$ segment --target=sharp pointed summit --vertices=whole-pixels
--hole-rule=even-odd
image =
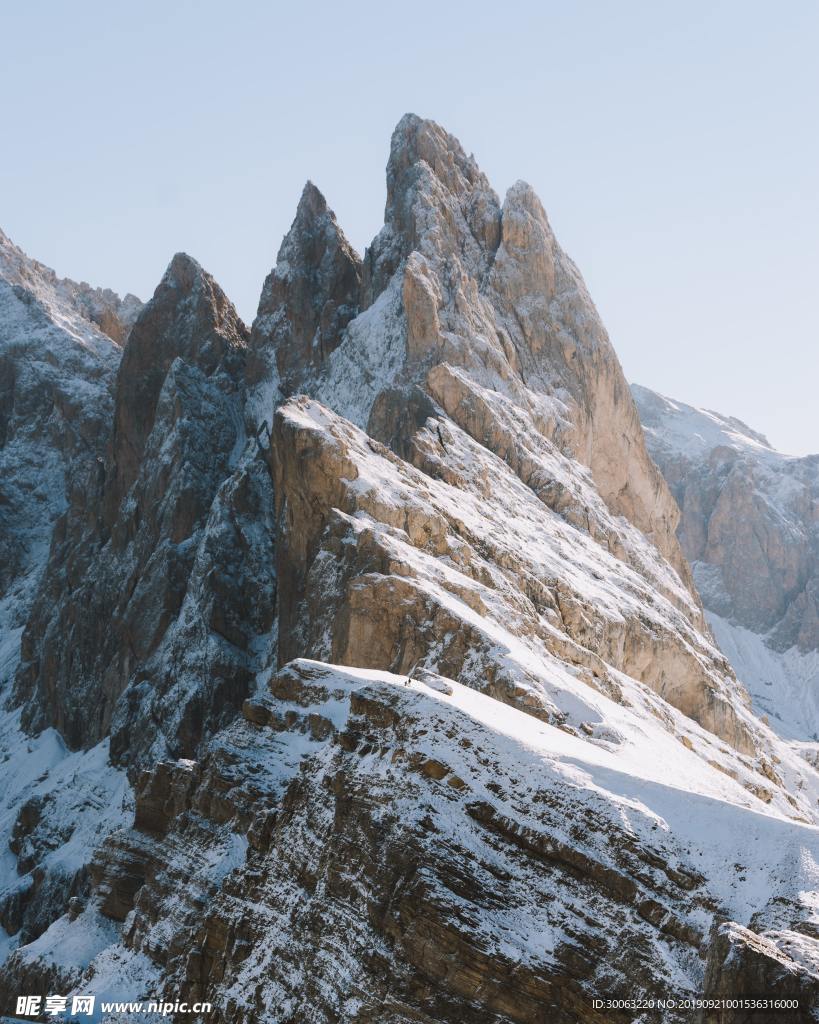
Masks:
[[[720,650],[675,533],[680,511],[656,467],[616,355],[578,269],[561,248],[535,190],[517,181],[501,202],[472,155],[435,122],[405,115],[391,136],[384,223],[361,260],[317,187],[305,184],[249,333],[217,282],[184,252],[173,258],[121,348],[86,314],[87,288],[64,282],[0,237],[0,1018],[23,992],[156,993],[179,1004],[210,1004],[212,1024],[603,1024],[594,1000],[648,1004],[662,992],[674,998],[663,1024],[691,1024],[688,1004],[760,994],[799,1003],[800,1022],[819,1004],[819,742],[782,736],[783,696],[809,704],[810,684],[801,677],[758,714],[725,653],[735,656],[743,623],[766,631],[766,672],[776,646],[784,664],[801,666],[817,654],[814,582],[803,579],[816,517],[815,460],[786,460],[733,420],[638,393],[653,446],[684,506],[685,548],[709,600],[717,593],[734,619],[736,644]],[[673,448],[681,435],[693,431],[694,467]]]
[[[309,180],[303,190],[293,223],[279,250],[276,265],[265,281],[252,331],[248,380],[251,385],[258,384],[266,375],[276,379],[283,392],[288,394],[308,389],[322,370],[327,359],[339,344],[346,326],[359,312],[361,273],[361,259],[346,239],[323,195]]]

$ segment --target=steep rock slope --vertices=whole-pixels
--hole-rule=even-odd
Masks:
[[[819,456],[790,457],[773,450],[765,438],[738,420],[686,405],[637,386],[633,388],[652,455],[664,474],[682,511],[678,535],[685,554],[690,559],[716,638],[752,694],[759,712],[768,715],[777,730],[790,739],[819,740],[819,524]]]
[[[646,452],[636,411],[612,347],[576,268],[557,245],[537,196],[522,182],[512,188],[502,208],[484,176],[457,141],[433,123],[408,114],[395,129],[388,166],[385,225],[364,257],[359,305],[365,309],[319,357],[292,333],[271,331],[268,325],[288,323],[289,309],[304,307],[305,281],[311,282],[313,309],[349,307],[353,257],[331,214],[308,186],[282,251],[285,263],[268,278],[254,332],[256,351],[272,350],[278,368],[299,359],[301,387],[430,474],[463,481],[481,477],[480,461],[489,451],[504,462],[546,521],[550,510],[642,576],[648,587],[681,612],[667,636],[696,635],[716,660],[704,672],[671,665],[675,655],[656,660],[647,641],[635,661],[624,648],[640,648],[623,636],[650,633],[639,625],[643,607],[636,604],[626,629],[607,639],[608,656],[617,667],[655,685],[666,698],[748,750],[753,744],[733,712],[745,699],[732,680],[724,681],[725,663],[702,636],[703,616],[674,535],[678,509]],[[477,444],[478,462],[427,436],[417,445],[415,435],[431,416],[455,425]],[[301,595],[289,594],[284,598],[280,663],[297,654],[317,656],[317,648],[303,648],[291,629]],[[316,255],[316,237],[321,238],[320,271],[311,277],[303,270]],[[369,653],[354,650],[344,658],[352,664]],[[276,393],[276,372],[269,374],[267,394]],[[298,512],[297,533],[311,523]],[[603,646],[591,640],[593,653],[606,655]]]
[[[3,763],[3,785],[0,797],[0,960],[10,947],[38,936],[66,906],[69,898],[88,887],[87,864],[94,845],[112,828],[122,825],[131,815],[130,793],[124,774],[109,768],[107,741],[81,756],[72,756],[55,730],[46,730],[34,739],[20,731],[20,708],[6,708],[19,656],[20,638],[47,563],[53,529],[62,530],[73,509],[83,506],[109,436],[115,376],[120,357],[118,342],[124,338],[141,304],[132,295],[121,301],[113,292],[57,278],[53,271],[27,256],[0,231],[0,705],[0,747]]]
[[[596,487],[614,514],[624,515],[656,544],[683,577],[686,572],[674,535],[678,512],[646,451],[636,411],[612,347],[577,269],[558,246],[539,200],[524,182],[511,188],[502,206],[472,157],[467,157],[458,141],[434,123],[408,114],[395,129],[388,166],[385,225],[364,256],[358,305],[364,310],[337,336],[344,318],[334,317],[332,339],[306,354],[305,340],[291,345],[291,335],[277,334],[269,325],[286,321],[292,307],[302,308],[306,274],[295,269],[312,265],[317,236],[326,241],[319,272],[311,277],[311,308],[349,311],[355,304],[350,290],[358,263],[323,202],[308,188],[282,252],[284,263],[269,277],[254,332],[259,349],[268,338],[279,363],[296,375],[300,387],[364,428],[377,398],[386,386],[420,385],[457,421],[481,415],[483,403],[469,392],[472,385],[496,391],[519,416],[512,429],[526,429],[590,468]],[[511,448],[495,413],[469,424],[482,442]],[[304,339],[315,330],[312,319]]]
[[[171,753],[176,756],[194,753],[203,736],[231,720],[247,693],[272,626],[275,594],[270,474],[262,458],[246,457],[242,405],[246,331],[220,289],[194,260],[175,256],[156,292],[133,326],[119,366],[112,365],[104,398],[82,392],[85,414],[101,418],[95,448],[71,463],[72,491],[48,547],[41,549],[35,572],[40,582],[24,629],[6,633],[4,673],[15,689],[4,738],[4,752],[16,762],[16,772],[2,808],[2,828],[8,842],[0,908],[9,946],[36,936],[64,911],[68,899],[87,891],[87,864],[95,844],[111,829],[124,823],[133,805],[123,769]],[[66,373],[58,373],[61,387],[73,383]],[[34,739],[18,736],[19,723]]]
[[[57,727],[72,747],[86,747],[112,733],[112,755],[123,764],[134,764],[153,749],[193,756],[202,737],[230,719],[248,691],[254,660],[253,642],[271,629],[274,597],[272,541],[269,530],[269,477],[263,461],[244,457],[243,380],[247,332],[218,285],[191,257],[177,255],[132,329],[118,373],[112,438],[96,489],[82,516],[56,540],[44,582],[24,634],[15,690],[25,704],[24,723],[35,730],[49,723]]]
[[[771,811],[681,743],[669,746],[663,723],[648,719],[630,760],[616,744],[574,735],[431,672],[414,678],[297,660],[272,677],[267,688],[245,705],[244,716],[216,738],[202,761],[160,765],[139,782],[134,829],[112,835],[95,858],[93,899],[75,920],[61,919],[37,942],[13,955],[10,973],[16,982],[36,986],[56,974],[63,990],[143,993],[164,991],[179,999],[213,1001],[216,1022],[451,1024],[691,1020],[681,1000],[702,994],[747,995],[755,977],[765,979],[767,996],[799,994],[803,1011],[788,1018],[808,1022],[819,995],[816,960],[817,831]],[[644,1010],[594,1008],[598,996],[645,1001]],[[60,953],[81,943],[94,957],[85,971]],[[678,1000],[676,1011],[648,1004],[659,997]],[[731,919],[748,921],[752,929],[718,924]],[[709,741],[696,727],[695,744]]]
[[[66,509],[71,483],[80,483],[104,444],[111,415],[113,382],[121,350],[94,322],[105,320],[113,337],[123,337],[141,303],[132,296],[121,302],[113,292],[104,292],[57,278],[54,272],[28,257],[0,231],[0,610],[0,627],[11,628],[22,626],[45,561],[54,521]]]
[[[94,856],[88,889],[36,939],[13,952],[0,978],[0,999],[18,991],[92,991],[105,998],[169,996],[213,1001],[216,1021],[357,1024],[688,1019],[654,1012],[597,1013],[591,999],[745,992],[750,978],[766,976],[774,993],[803,992],[806,1021],[816,994],[819,774],[752,714],[746,694],[711,639],[676,538],[677,506],[647,453],[631,395],[578,271],[557,246],[537,197],[521,183],[500,204],[472,158],[437,125],[408,115],[394,132],[388,168],[386,223],[362,261],[353,253],[322,197],[308,184],[248,340],[210,280],[188,260],[174,267],[130,336],[140,402],[121,374],[113,439],[86,524],[65,530],[67,576],[53,559],[27,634],[17,688],[33,728],[40,708],[81,740],[82,702],[97,701],[92,726],[137,781],[133,825],[108,834]],[[124,626],[109,651],[85,607],[101,584]],[[207,486],[186,499],[183,483],[198,466]],[[244,473],[253,499],[231,514]],[[82,647],[80,684],[63,666]],[[211,343],[228,324],[230,358]],[[205,312],[203,331],[191,330],[190,305]],[[221,642],[235,630],[224,680]]]
[[[251,335],[247,377],[251,387],[267,380],[279,381],[282,393],[289,394],[303,391],[340,341],[343,330],[359,311],[361,280],[361,261],[346,239],[320,191],[309,181],[303,191],[294,222],[279,251],[276,265],[265,281]],[[269,409],[261,409],[261,416],[270,415]]]

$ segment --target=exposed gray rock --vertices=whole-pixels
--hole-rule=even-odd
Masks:
[[[274,597],[269,482],[264,463],[241,457],[245,446],[242,385],[247,332],[217,284],[189,256],[177,255],[131,331],[118,376],[112,438],[96,487],[76,509],[64,532],[56,536],[45,580],[24,636],[16,692],[25,703],[24,721],[30,729],[55,724],[72,747],[90,746],[111,732],[114,760],[132,765],[154,748],[190,756],[202,738],[234,715],[250,685],[255,655],[253,641],[271,628]]]
[[[819,943],[816,938],[789,931],[775,931],[758,934],[733,922],[726,922],[715,926],[711,938],[703,992],[704,999],[716,1002],[715,1008],[703,1011],[698,1018],[701,1024],[756,1024],[760,1021],[784,1019],[802,1024],[814,1024],[819,1006]]]
[[[251,334],[248,364],[248,382],[252,387],[273,373],[285,394],[297,393],[308,388],[322,369],[328,356],[339,345],[345,326],[359,313],[361,260],[347,241],[325,199],[312,182],[308,182],[303,191],[292,227],[280,247],[276,265],[265,281]]]
[[[0,231],[0,630],[19,628],[24,623],[43,569],[54,524],[103,452],[113,408],[112,391],[121,350],[87,318],[84,308],[79,308],[70,282],[60,281],[52,271],[27,257]],[[0,675],[0,686],[8,681]]]

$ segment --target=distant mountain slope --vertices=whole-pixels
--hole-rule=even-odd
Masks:
[[[3,752],[3,785],[0,797],[0,914],[2,951],[35,937],[53,920],[55,908],[64,908],[84,877],[94,844],[131,814],[130,789],[124,774],[108,764],[108,740],[83,754],[70,755],[59,733],[50,729],[33,738],[20,731],[21,709],[7,707],[19,659],[21,635],[48,561],[53,538],[73,518],[87,516],[111,429],[114,382],[123,342],[142,303],[132,295],[122,300],[112,292],[57,278],[53,271],[27,256],[0,231],[0,707],[0,748]]]
[[[776,452],[764,437],[736,419],[689,406],[635,385],[633,389],[652,456],[664,475],[682,511],[678,534],[684,553],[690,561],[717,640],[752,695],[756,706],[786,738],[819,740],[819,455],[796,458]]]
[[[132,295],[122,301],[112,292],[57,278],[53,271],[25,255],[0,230],[0,610],[0,620],[21,625],[46,555],[54,520],[66,508],[70,483],[78,484],[104,446],[110,423],[113,379],[121,352],[118,342],[124,339],[142,303]]]
[[[85,282],[77,282],[67,278],[59,278],[53,270],[27,255],[0,230],[0,277],[12,286],[18,286],[31,293],[47,308],[55,322],[70,325],[81,334],[86,334],[85,323],[89,321],[121,347],[143,305],[135,295],[129,293],[122,298],[110,289],[93,287]]]

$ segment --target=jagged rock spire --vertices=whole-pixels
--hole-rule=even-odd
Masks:
[[[653,542],[691,588],[690,574],[674,536],[679,511],[647,453],[637,414],[616,355],[578,269],[559,246],[539,198],[525,181],[511,186],[501,206],[485,175],[456,139],[433,122],[408,113],[394,131],[387,169],[385,224],[365,254],[361,288],[361,314],[347,325],[330,373],[308,385],[303,375],[299,386],[379,437],[383,426],[400,450],[407,451],[407,438],[396,440],[391,425],[402,420],[397,409],[384,408],[384,400],[400,402],[401,389],[420,387],[460,426],[510,460],[518,446],[499,441],[521,433],[543,440],[590,469],[597,488],[610,510],[627,518]],[[505,404],[489,409],[479,396],[482,388],[505,395]],[[284,279],[291,266],[286,259],[272,277]],[[298,280],[309,283],[311,270],[300,263]],[[275,316],[286,322],[286,306],[280,304]],[[289,338],[287,324],[278,329]]]
[[[344,328],[358,314],[361,273],[361,259],[346,239],[323,195],[309,180],[304,187],[293,223],[280,248],[276,265],[265,281],[252,331],[248,378],[249,384],[256,384],[268,374],[277,374],[285,393],[302,390],[320,369],[328,356],[339,344]]]
[[[145,756],[152,746],[192,752],[204,733],[243,698],[248,677],[242,645],[254,628],[244,616],[242,598],[247,544],[235,519],[243,502],[255,502],[268,474],[253,469],[245,476],[235,463],[241,450],[244,367],[248,332],[218,284],[195,260],[183,253],[175,255],[127,340],[117,378],[112,433],[105,460],[71,513],[46,569],[46,582],[28,624],[26,648],[30,655],[16,676],[16,694],[25,701],[23,720],[29,729],[55,725],[71,747],[88,746],[110,733],[112,758],[124,760]],[[253,587],[254,607],[271,607],[263,582]],[[147,727],[155,706],[162,704],[161,729]],[[70,560],[73,586],[63,589],[64,565]],[[265,545],[265,528],[254,530],[254,543]],[[201,546],[210,548],[197,563]]]
[[[410,113],[401,119],[393,133],[386,173],[387,193],[384,227],[366,253],[366,304],[370,304],[383,291],[399,264],[417,250],[426,255],[448,252],[462,252],[466,259],[484,272],[500,240],[500,206],[497,195],[471,155],[467,156],[458,140],[434,122]]]
[[[247,329],[219,285],[193,258],[184,253],[176,253],[151,298],[139,315],[126,344],[118,373],[112,451],[114,478],[106,499],[106,519],[112,521],[123,497],[135,479],[145,443],[152,429],[157,402],[168,371],[176,358],[180,357],[210,375],[222,366],[238,377],[247,341]]]

